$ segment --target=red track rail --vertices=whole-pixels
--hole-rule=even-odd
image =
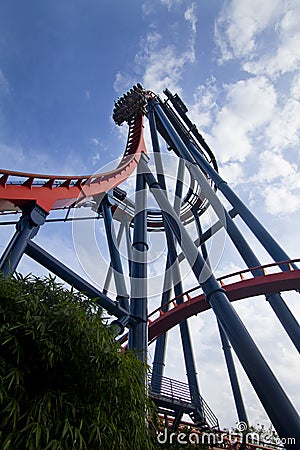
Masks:
[[[234,301],[263,294],[270,294],[283,291],[296,290],[300,290],[300,270],[293,270],[292,263],[300,262],[300,258],[277,263],[273,263],[262,266],[244,270],[226,275],[218,279],[226,293],[230,301]],[[191,289],[180,296],[174,298],[164,305],[163,309],[168,308],[172,308],[163,313],[162,306],[152,311],[148,317],[148,343],[150,344],[163,334],[178,324],[192,316],[210,309],[209,303],[207,302],[200,286]],[[281,265],[286,265],[290,271],[271,273],[267,274],[266,269],[275,268],[277,271]],[[265,275],[254,278],[250,272],[256,269],[262,269]],[[241,280],[225,285],[224,280],[238,276]],[[118,341],[123,345],[127,340],[127,333]],[[191,293],[197,291],[201,291],[198,295],[191,297]],[[182,297],[183,303],[177,305],[177,301]],[[156,314],[160,315],[153,320],[150,318]],[[248,274],[252,278],[245,278]]]
[[[258,269],[258,268],[248,269],[218,278],[230,301],[232,301],[264,294],[270,294],[284,291],[300,289],[300,270],[292,270],[291,263],[300,261],[298,258],[297,260],[287,261],[265,265],[260,267],[265,272],[264,276],[254,277],[247,279],[244,278],[245,274],[251,274],[251,270]],[[163,313],[160,307],[149,315],[149,319],[148,341],[151,343],[163,334],[184,320],[203,311],[210,309],[210,305],[206,301],[205,296],[202,292],[191,299],[190,293],[197,289],[201,290],[201,287],[197,287],[183,294],[182,298],[184,299],[183,303],[178,305],[175,298],[169,303],[174,307]],[[289,271],[266,274],[266,268],[276,267],[287,263],[290,269]],[[242,280],[226,285],[223,280],[234,276],[240,276]],[[160,316],[152,322],[150,317],[158,312]]]
[[[139,161],[142,152],[146,152],[143,134],[143,115],[138,115],[129,126],[128,138],[124,154],[117,168],[111,171],[100,174],[76,176],[62,176],[16,172],[0,169],[0,211],[11,211],[22,208],[27,202],[35,202],[48,212],[52,209],[60,209],[74,206],[77,201],[87,197],[97,195],[112,189],[122,183],[135,169]]]

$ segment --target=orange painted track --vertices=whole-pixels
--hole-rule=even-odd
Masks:
[[[48,212],[54,209],[60,209],[74,206],[77,202],[87,197],[92,197],[108,191],[122,183],[135,169],[139,161],[141,154],[146,151],[143,135],[143,116],[139,115],[130,123],[127,142],[124,154],[118,166],[114,170],[100,174],[76,176],[62,176],[16,172],[0,169],[0,211],[14,211],[20,209],[27,203],[34,202]]]

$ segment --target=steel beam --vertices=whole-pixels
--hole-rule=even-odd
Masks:
[[[128,259],[128,263],[129,277],[131,273],[132,249],[132,246],[130,229],[130,225],[128,216],[126,214],[125,219],[124,225],[125,227],[125,236],[126,244]]]
[[[37,205],[31,206],[27,208],[24,208],[22,216],[16,226],[16,231],[1,258],[0,263],[0,270],[7,276],[14,273],[26,248],[27,244],[37,233],[40,227],[45,221],[48,214],[44,209]]]
[[[205,170],[223,194],[227,193],[228,197],[226,197],[254,234],[262,242],[264,236],[267,240],[267,247],[263,244],[275,261],[280,262],[280,261],[289,260],[288,256],[259,222],[227,185],[217,172],[205,159],[191,139],[188,149],[162,110],[161,106],[157,100],[153,100],[153,106],[165,128],[181,156],[187,160],[186,164],[190,172],[198,182],[205,196],[216,213],[238,251],[245,262],[248,268],[261,266],[260,262],[224,207],[211,187],[203,173],[198,166]],[[277,316],[294,345],[299,351],[300,343],[300,328],[297,321],[279,294],[275,293],[274,295],[267,298]],[[251,271],[254,277],[264,275],[261,269]],[[281,266],[282,270],[289,270],[289,266],[286,264]],[[298,267],[294,264],[292,264],[294,268]]]
[[[171,206],[145,161],[141,160],[140,164],[143,169],[146,180],[165,218],[168,222],[194,273],[205,294],[206,298],[229,339],[250,381],[262,403],[267,414],[281,438],[295,437],[300,442],[300,426],[299,415],[279,383],[235,310],[230,303],[225,293],[198,251],[193,241]]]
[[[103,215],[107,239],[111,261],[110,267],[111,266],[114,277],[117,294],[117,299],[119,302],[121,307],[129,311],[129,300],[128,302],[129,295],[128,295],[124,276],[122,264],[119,250],[116,246],[117,239],[115,233],[112,216],[111,208],[112,204],[109,199],[107,194],[102,201],[99,207]]]
[[[193,212],[194,217],[196,225],[198,236],[199,241],[200,243],[200,247],[202,254],[204,260],[209,264],[209,258],[206,246],[205,241],[203,241],[202,236],[203,236],[201,224],[199,216],[196,210],[193,208],[192,212]]]
[[[96,300],[99,305],[108,311],[108,313],[116,317],[121,320],[122,326],[133,324],[134,320],[129,315],[127,311],[119,306],[118,303],[113,301],[65,265],[36,244],[32,242],[28,242],[25,251],[26,254],[34,260],[82,293],[86,294],[89,297]]]
[[[153,392],[160,393],[161,387],[161,382],[164,371],[165,361],[165,357],[167,338],[167,333],[163,333],[157,340],[155,346],[154,356],[152,366],[151,387]],[[168,255],[167,259],[165,275],[163,287],[162,297],[161,304],[162,306],[170,300],[171,296],[171,280],[170,263],[170,259]],[[161,309],[165,313],[167,307]]]
[[[220,220],[219,220],[215,223],[200,236],[202,237],[198,237],[194,242],[197,247],[201,246],[201,245],[206,243],[211,237],[223,228],[223,226]],[[183,261],[185,257],[183,253],[181,252],[182,253],[178,254],[178,259],[179,263]],[[237,213],[233,209],[228,212],[231,218],[235,217]]]
[[[203,413],[199,386],[197,376],[196,366],[194,358],[190,333],[187,320],[186,320],[179,323],[184,358],[188,382],[192,400],[197,408],[198,415],[197,419],[201,422],[204,418]],[[180,304],[183,302],[182,293],[183,295],[183,289],[181,281],[179,277],[180,275],[179,268],[173,235],[172,236],[170,226],[165,226],[166,230],[166,234],[169,238],[170,243],[168,247],[170,260],[173,261],[173,277],[175,297],[179,297],[177,303]]]
[[[154,99],[153,102],[153,106],[159,118],[174,144],[181,157],[185,159],[187,169],[197,181],[201,187],[205,196],[216,213],[220,221],[232,240],[240,254],[249,268],[261,266],[254,253],[235,224],[217,196],[207,181],[207,180],[203,173],[199,168],[193,156],[182,140],[169,120],[165,115],[159,102]],[[264,275],[260,270],[256,271],[257,275]]]
[[[163,374],[167,339],[167,334],[165,333],[157,339],[155,346],[154,359],[153,357],[152,370],[151,385],[154,392],[160,393],[161,387],[161,382]],[[151,135],[152,145],[154,152],[154,156],[157,178],[160,185],[166,194],[167,193],[165,180],[162,161],[161,159],[160,148],[158,137],[154,110],[151,105],[148,106],[149,116],[150,133]],[[168,249],[165,274],[162,294],[161,305],[162,306],[170,300],[171,294],[171,286],[172,280],[171,267],[174,262],[171,258],[169,249]],[[170,242],[170,235],[166,236],[168,247],[169,248]],[[166,231],[167,224],[166,223],[165,229]]]
[[[214,182],[216,186],[235,209],[246,224],[274,260],[274,261],[278,262],[290,260],[290,258],[287,254],[258,220],[254,215],[241,200],[223,179],[219,174],[208,162],[201,153],[192,140],[190,140],[189,149],[193,157],[201,167],[209,176]],[[282,266],[282,270],[289,270],[287,266]],[[293,264],[294,268],[297,269],[297,265]]]
[[[133,246],[131,266],[131,293],[130,310],[133,317],[137,318],[138,322],[129,330],[128,347],[131,349],[135,349],[140,360],[147,363],[147,333],[148,329],[147,324],[148,309],[147,300],[147,253],[148,249],[147,238],[147,200],[146,183],[139,163],[137,171],[136,184],[135,207],[134,227],[132,248]]]
[[[279,293],[275,293],[266,297],[276,315],[293,343],[300,353],[300,329],[299,324]],[[227,213],[226,214],[226,228],[229,235],[243,259],[249,268],[261,265],[260,262],[254,254],[239,230]],[[214,206],[217,197],[209,184],[199,169],[194,166],[191,166],[190,170],[195,172],[195,176],[199,182],[203,190],[205,190],[205,195],[209,197],[210,203]],[[262,275],[261,271],[257,270],[252,271],[254,277]],[[282,270],[290,270],[287,264],[280,266]],[[196,153],[193,155],[199,164],[201,160]],[[236,204],[233,204],[234,209],[239,212]],[[218,208],[214,208],[216,213],[218,214]],[[292,266],[297,269],[297,265],[293,264]],[[288,255],[283,254],[286,258],[289,259]],[[254,223],[258,222],[256,218]]]
[[[291,340],[297,349],[300,354],[300,328],[299,324],[289,308],[282,297],[278,292],[274,294],[266,295],[266,299],[269,303]]]
[[[192,400],[197,408],[198,418],[201,422],[204,419],[203,414],[199,387],[195,362],[194,358],[190,333],[187,321],[183,321],[179,325],[187,377]],[[165,231],[168,248],[167,270],[171,270],[173,279],[175,296],[178,297],[183,294],[183,290],[179,266],[174,238],[169,226],[165,223]],[[149,107],[149,115],[150,129],[153,147],[157,178],[158,182],[167,197],[167,192],[163,166],[158,138],[154,111],[151,105]],[[157,379],[161,379],[165,354],[166,335],[159,338],[156,344],[153,366],[153,374],[155,385]],[[180,159],[179,163],[175,193],[174,208],[177,214],[180,215],[180,206],[183,188],[184,164]],[[163,294],[163,302],[165,299]]]
[[[234,362],[231,350],[231,347],[226,334],[223,329],[219,321],[218,322],[219,331],[223,350],[228,372],[232,390],[236,408],[239,421],[248,424],[248,420],[243,400],[239,384]]]
[[[103,292],[106,296],[107,295],[112,278],[113,272],[112,264],[110,263],[106,276],[103,288]],[[119,247],[124,231],[125,225],[122,223],[121,223],[118,231],[117,240],[117,244]]]

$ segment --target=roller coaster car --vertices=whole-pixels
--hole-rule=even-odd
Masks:
[[[124,122],[129,122],[137,114],[146,114],[146,102],[145,91],[139,83],[131,89],[115,102],[113,113],[113,119],[116,124],[120,126]]]

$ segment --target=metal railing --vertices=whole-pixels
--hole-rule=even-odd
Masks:
[[[166,377],[150,377],[149,382],[149,395],[154,399],[163,399],[168,401],[175,406],[179,405],[186,409],[186,412],[197,413],[197,403],[200,401],[201,414],[203,417],[205,424],[210,428],[215,429],[219,429],[219,423],[217,418],[204,399],[198,394],[196,388],[186,383]]]
[[[176,380],[165,377],[152,377],[150,386],[149,386],[151,393],[160,395],[168,398],[175,402],[175,401],[180,402],[185,402],[191,404],[192,402],[191,394],[190,392],[189,385]]]
[[[233,279],[232,283],[240,281],[244,281],[247,279],[253,279],[253,275],[252,272],[256,270],[262,270],[263,275],[261,276],[265,276],[283,271],[279,268],[285,266],[285,271],[289,271],[300,270],[296,267],[295,269],[295,263],[300,263],[300,257],[295,259],[271,263],[260,266],[249,268],[244,269],[233,273],[227,274],[217,278],[217,279],[223,287],[226,287],[224,280]],[[155,314],[164,315],[164,310],[171,309],[178,306],[178,300],[183,300],[183,303],[187,303],[193,299],[190,294],[197,292],[197,296],[203,293],[201,286],[198,285],[179,295],[166,302],[163,306],[159,306],[148,315],[148,320],[153,321],[158,317],[154,318],[153,317]],[[271,269],[271,268],[275,270],[271,271],[266,269]]]

